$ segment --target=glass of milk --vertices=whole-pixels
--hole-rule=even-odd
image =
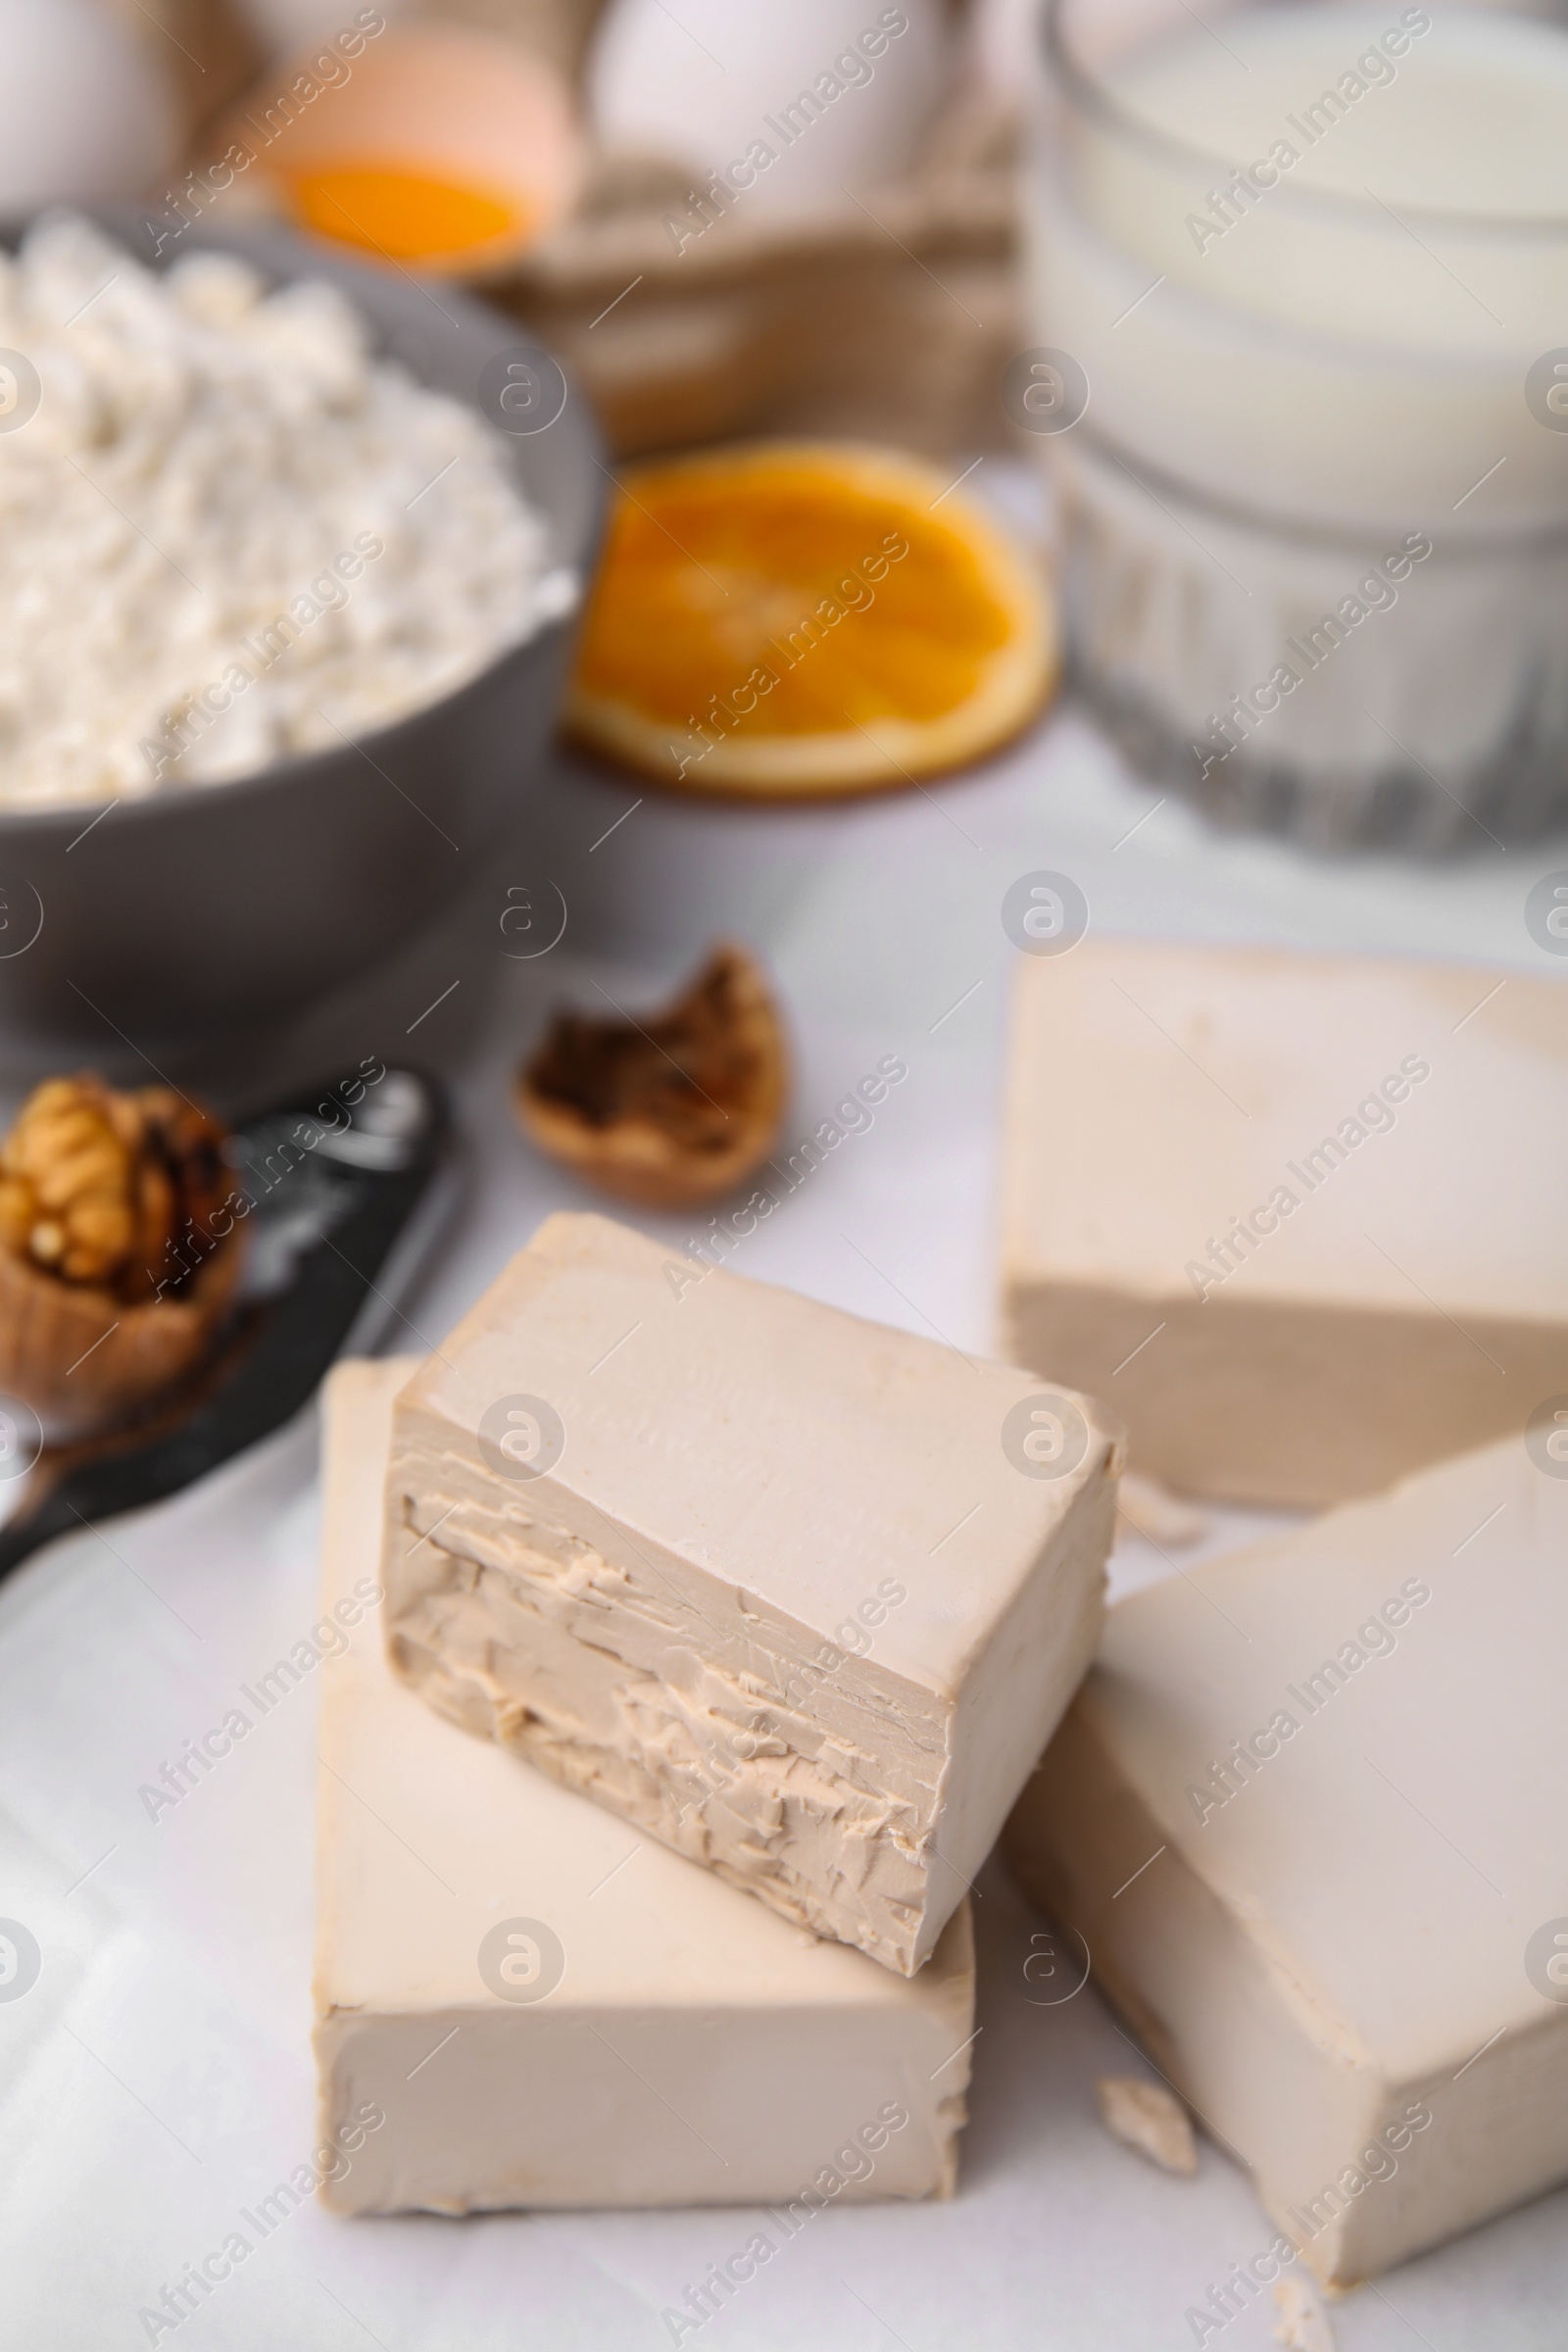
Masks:
[[[1229,821],[1266,825],[1327,847],[1365,841],[1458,849],[1536,830],[1568,808],[1568,25],[1523,8],[1367,0],[1052,0],[1045,30],[1047,84],[1029,213],[1030,305],[1038,346],[1014,366],[1013,414],[1042,436],[1060,501],[1067,620],[1080,683],[1138,764]]]

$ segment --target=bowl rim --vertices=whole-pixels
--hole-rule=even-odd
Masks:
[[[37,834],[85,820],[94,825],[116,811],[122,821],[146,824],[198,808],[225,808],[287,784],[302,783],[340,764],[347,753],[361,752],[374,767],[376,746],[388,746],[412,727],[443,722],[468,699],[488,690],[509,667],[540,653],[578,622],[587,597],[593,554],[602,529],[609,481],[597,421],[572,375],[537,336],[464,286],[440,279],[443,302],[456,306],[458,326],[506,329],[513,343],[557,366],[567,388],[560,418],[576,399],[588,461],[596,470],[577,546],[556,549],[557,567],[572,571],[577,589],[571,604],[500,652],[449,692],[367,732],[319,749],[297,753],[233,777],[167,783],[131,797],[84,798],[12,807],[0,800],[0,836]],[[0,215],[0,252],[12,254],[35,223],[54,215],[82,218],[123,245],[137,264],[160,273],[184,253],[201,249],[237,253],[259,270],[273,290],[313,274],[349,281],[342,289],[353,302],[356,284],[381,285],[384,275],[373,264],[343,255],[272,222],[195,222],[169,264],[136,250],[136,231],[150,225],[146,207],[99,201],[51,205],[23,214]],[[359,306],[376,342],[383,339],[370,302]],[[418,368],[399,361],[421,383]],[[483,416],[477,400],[464,403]]]

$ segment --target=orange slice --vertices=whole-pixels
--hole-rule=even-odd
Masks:
[[[970,761],[1015,734],[1039,709],[1058,673],[1055,619],[1036,567],[941,471],[909,458],[858,446],[761,444],[627,469],[612,512],[567,704],[568,724],[589,744],[683,790],[760,796],[820,795],[892,786]]]

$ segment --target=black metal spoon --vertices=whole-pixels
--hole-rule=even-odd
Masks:
[[[172,1494],[281,1426],[307,1401],[337,1355],[372,1351],[399,1311],[457,1201],[459,1175],[452,1121],[442,1090],[428,1077],[380,1065],[374,1077],[362,1070],[241,1120],[232,1139],[237,1194],[248,1202],[246,1265],[236,1313],[200,1380],[133,1427],[54,1449],[26,1445],[26,1413],[3,1411],[11,1458],[25,1481],[19,1507],[0,1528],[0,1578],[55,1537]]]

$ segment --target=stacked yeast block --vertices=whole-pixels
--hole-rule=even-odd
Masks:
[[[1326,2284],[1365,2278],[1568,2177],[1568,1480],[1550,1454],[1516,1438],[1421,1474],[1383,1497],[1343,1507],[1306,1530],[1142,1592],[1111,1609],[1102,1654],[1014,1812],[1005,1847],[1030,1891],[1087,1940],[1094,1970],[1200,2118],[1251,2166],[1264,2205]]]
[[[952,2185],[973,2026],[972,1945],[966,1905],[952,1921],[919,1980],[910,1984],[853,1951],[812,1939],[494,1747],[456,1733],[393,1678],[370,1620],[323,1670],[317,2010],[323,2138],[346,2150],[346,2167],[321,2192],[337,2212],[861,2200],[948,2193]],[[413,1365],[342,1365],[327,1384],[323,1610],[374,1588],[393,1398]]]
[[[1099,1637],[1120,1440],[1087,1398],[1041,1394],[1031,1377],[690,1261],[598,1216],[552,1217],[397,1399],[383,1571],[393,1664],[442,1714],[505,1745],[800,1924],[911,1976],[926,1961],[1092,1656]]]
[[[1568,1228],[1558,1199],[1568,1152],[1568,988],[1470,967],[1089,938],[1063,956],[1020,957],[1005,1158],[1004,1302],[1008,1353],[1046,1377],[1092,1390],[1128,1424],[1132,1462],[1178,1487],[1243,1501],[1319,1506],[1357,1495],[1516,1427],[1537,1402],[1568,1390]]]

